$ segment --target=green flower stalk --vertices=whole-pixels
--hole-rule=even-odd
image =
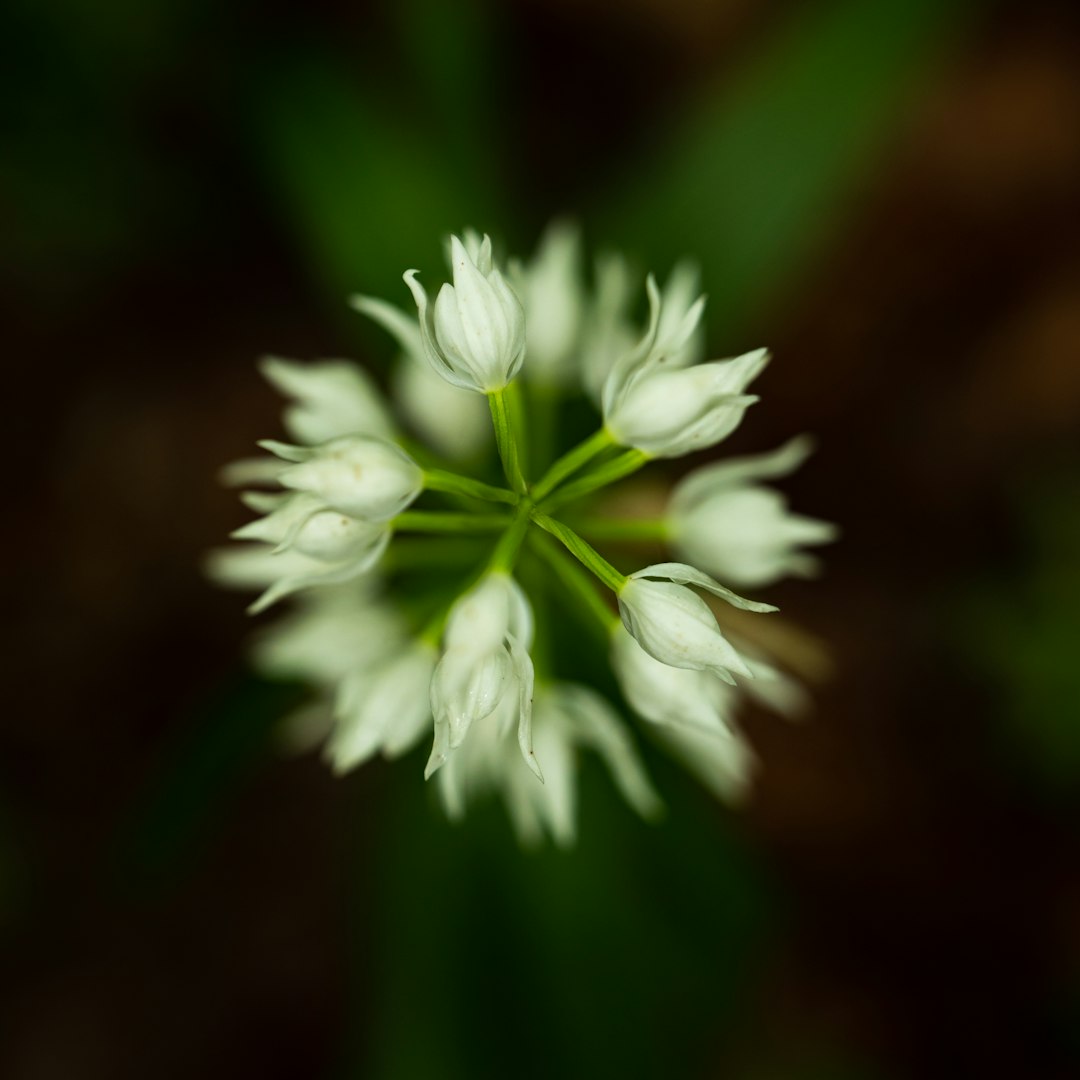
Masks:
[[[800,465],[810,445],[801,439],[771,455],[703,467],[678,485],[666,516],[627,520],[600,514],[596,495],[654,461],[713,447],[735,429],[755,397],[745,391],[769,359],[761,348],[732,359],[704,362],[701,298],[692,267],[678,266],[663,289],[647,279],[648,324],[636,328],[628,316],[632,277],[615,256],[600,264],[595,293],[585,289],[578,232],[564,223],[549,231],[537,256],[503,273],[488,237],[469,233],[448,243],[452,280],[431,303],[414,270],[403,275],[417,307],[414,316],[372,297],[355,297],[352,306],[391,332],[401,351],[397,409],[390,408],[368,376],[346,360],[304,364],[277,358],[262,361],[263,375],[290,400],[282,420],[290,442],[262,441],[267,456],[237,461],[223,472],[225,482],[250,489],[241,498],[260,516],[233,534],[248,545],[211,554],[209,572],[224,585],[263,590],[250,609],[257,613],[296,593],[301,608],[262,637],[254,661],[265,671],[307,678],[318,691],[316,701],[291,720],[295,744],[320,742],[334,771],[346,772],[376,755],[396,757],[429,740],[426,770],[454,819],[479,792],[499,793],[522,840],[572,841],[576,831],[576,766],[580,750],[598,753],[627,802],[643,816],[654,817],[660,805],[617,706],[589,686],[562,681],[548,666],[549,648],[534,650],[533,603],[516,574],[522,560],[541,568],[524,580],[551,582],[597,633],[627,702],[669,749],[720,794],[733,799],[746,789],[756,759],[734,721],[746,691],[782,709],[799,700],[798,688],[749,645],[726,634],[698,589],[742,611],[765,614],[775,607],[743,598],[709,574],[753,586],[814,567],[800,545],[833,539],[832,525],[788,513],[782,498],[760,483]],[[577,445],[558,453],[555,421],[561,401],[578,392],[601,405],[596,432]],[[622,572],[596,545],[666,544],[690,559]],[[411,575],[434,571],[440,581],[461,570],[457,592],[405,588]]]

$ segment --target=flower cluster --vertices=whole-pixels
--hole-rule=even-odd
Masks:
[[[832,539],[832,525],[790,513],[781,495],[762,483],[798,468],[811,448],[802,437],[769,454],[701,466],[676,484],[665,511],[647,519],[597,515],[597,493],[659,458],[674,458],[715,446],[735,429],[756,397],[746,391],[769,359],[765,349],[706,363],[702,335],[703,304],[692,268],[678,266],[662,290],[651,276],[644,283],[649,313],[643,327],[631,318],[636,284],[624,261],[611,256],[597,264],[594,288],[587,291],[578,233],[564,223],[551,228],[532,261],[500,267],[488,238],[469,233],[447,245],[451,277],[432,301],[414,269],[403,275],[417,307],[414,316],[372,297],[355,296],[352,305],[393,335],[401,354],[395,373],[396,415],[371,379],[352,363],[263,360],[262,374],[290,400],[282,419],[290,442],[262,441],[264,455],[235,462],[223,474],[259,516],[233,534],[247,544],[212,553],[209,570],[224,585],[261,589],[253,613],[297,593],[298,608],[257,639],[254,661],[268,673],[304,678],[317,687],[317,699],[289,721],[290,736],[303,745],[322,742],[331,765],[341,773],[379,754],[395,758],[428,739],[427,771],[453,818],[480,792],[499,792],[521,838],[572,841],[575,827],[575,767],[582,748],[600,755],[625,798],[642,816],[654,816],[660,805],[617,706],[589,686],[558,680],[553,670],[555,588],[599,631],[624,699],[663,743],[723,796],[736,796],[746,787],[755,760],[733,717],[744,692],[783,710],[799,699],[798,688],[755,648],[721,627],[716,611],[772,612],[773,606],[743,598],[717,579],[748,588],[815,571],[815,561],[802,547]],[[567,397],[583,392],[602,413],[598,431],[559,456],[553,450]],[[665,545],[687,562],[658,562],[624,574],[592,545],[606,542],[631,552],[635,544]]]

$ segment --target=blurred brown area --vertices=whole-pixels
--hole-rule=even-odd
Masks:
[[[809,723],[791,727],[754,715],[748,731],[766,766],[741,826],[761,849],[794,914],[752,1005],[754,1023],[727,1057],[724,1076],[784,1076],[800,1050],[840,1042],[881,1065],[880,1076],[1071,1076],[1067,1025],[1045,1005],[1080,971],[1080,879],[1075,860],[1075,811],[1036,798],[997,761],[983,721],[993,690],[966,676],[949,645],[948,606],[958,583],[1011,566],[1019,554],[1011,495],[1076,446],[1080,417],[1080,43],[1076,16],[1062,4],[989,5],[952,48],[806,281],[759,326],[778,358],[761,383],[764,405],[730,443],[731,450],[767,449],[799,429],[816,432],[822,449],[788,488],[796,508],[843,524],[824,580],[777,589],[785,614],[828,643],[837,670]],[[255,379],[251,359],[263,352],[316,357],[346,350],[283,233],[200,111],[170,100],[146,105],[149,127],[197,177],[190,228],[147,230],[117,264],[67,283],[4,268],[9,467],[3,544],[11,609],[4,645],[9,690],[0,757],[0,821],[9,886],[1,913],[0,1074],[18,1079],[214,1075],[317,1076],[331,1069],[346,999],[339,852],[358,860],[377,839],[377,821],[354,833],[340,811],[353,798],[349,821],[375,813],[384,772],[343,787],[311,759],[282,763],[262,755],[206,824],[207,848],[174,882],[131,896],[107,874],[120,826],[155,783],[164,746],[183,739],[186,720],[239,667],[248,626],[237,596],[217,594],[200,577],[200,557],[242,519],[214,472],[276,426],[276,401]],[[534,3],[514,11],[521,40],[567,37],[597,83],[630,81],[612,130],[627,132],[647,87],[651,35],[664,33],[662,97],[671,101],[709,66],[731,63],[780,8],[647,3],[590,5],[588,19],[616,22],[622,57],[592,47],[574,5]],[[538,86],[530,108],[540,124],[560,125]],[[321,5],[326,25],[352,25],[337,5]]]

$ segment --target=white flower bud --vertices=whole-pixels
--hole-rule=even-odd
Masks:
[[[688,277],[684,270],[669,283],[670,301],[666,310],[654,278],[647,279],[650,313],[649,327],[637,348],[614,365],[605,382],[603,394],[604,427],[619,444],[638,449],[654,457],[675,457],[716,444],[735,429],[747,407],[758,399],[742,392],[768,361],[768,350],[760,349],[732,359],[683,367],[695,353],[694,337],[702,316],[704,297],[688,304],[691,289],[679,279]]]
[[[532,261],[519,269],[513,280],[523,301],[527,330],[528,379],[554,385],[564,385],[577,376],[581,360],[577,351],[584,307],[581,274],[581,241],[579,228],[568,222],[554,222],[547,230]]]
[[[532,635],[532,615],[526,598],[517,583],[505,573],[492,572],[454,604],[447,621],[444,652],[431,682],[431,702],[435,720],[434,744],[425,775],[431,776],[463,742],[473,723],[491,715],[510,694],[510,704],[516,704],[519,749],[529,767],[540,776],[531,744],[533,667],[527,651]]]
[[[697,264],[685,259],[673,268],[662,290],[659,320],[654,350],[666,357],[666,365],[670,367],[684,367],[699,363],[705,357],[704,327],[701,321],[706,298],[699,294],[700,274]]]
[[[662,806],[638,758],[629,734],[609,703],[596,692],[579,685],[559,683],[537,694],[533,731],[535,752],[545,771],[543,784],[524,767],[513,741],[513,709],[502,704],[495,712],[478,722],[468,741],[449,759],[438,775],[439,791],[449,817],[459,820],[469,799],[491,789],[501,794],[521,843],[532,845],[540,842],[546,834],[563,847],[575,841],[578,749],[591,749],[601,755],[617,786],[630,804],[645,818],[656,818]]]
[[[427,642],[415,641],[402,648],[386,663],[362,666],[349,675],[342,684],[337,703],[337,725],[325,751],[336,772],[343,773],[367,760],[380,751],[388,758],[400,756],[418,742],[431,723],[430,685],[437,658],[436,650]]]
[[[346,435],[362,435],[388,439],[394,436],[394,426],[380,392],[372,379],[352,362],[341,360],[332,360],[306,364],[275,357],[266,357],[259,364],[263,376],[283,394],[294,399],[295,403],[287,407],[284,414],[284,425],[291,438],[304,444],[318,444]]]
[[[683,564],[669,563],[650,566],[630,576],[618,595],[620,613],[624,625],[645,651],[661,662],[676,667],[709,671],[732,683],[734,672],[751,678],[751,672],[737,651],[721,633],[713,613],[699,596],[685,586],[688,582],[707,589],[743,609],[761,612],[776,611],[772,606],[745,600],[694,568]]]
[[[309,494],[276,494],[248,492],[243,497],[244,503],[265,515],[233,532],[233,538],[262,541],[275,546],[266,560],[256,556],[247,557],[251,584],[262,584],[255,578],[264,573],[272,577],[268,587],[249,609],[253,614],[261,611],[290,593],[316,585],[342,583],[370,570],[382,555],[390,539],[390,529],[384,525],[352,519],[337,511],[329,510],[321,500]],[[239,585],[237,570],[245,571],[245,564],[234,561],[231,567],[219,563],[218,572],[232,575]],[[274,564],[277,560],[278,574],[273,574]]]
[[[315,590],[305,595],[299,609],[260,634],[253,648],[253,661],[258,670],[270,676],[305,679],[330,689],[357,668],[381,664],[399,648],[399,643],[405,639],[406,625],[401,615],[389,604],[371,596],[371,587],[362,579],[353,586]]]
[[[633,351],[639,335],[630,318],[629,312],[633,294],[634,280],[624,258],[618,255],[608,255],[597,260],[595,297],[585,316],[581,348],[583,384],[588,395],[595,401],[600,401],[605,381],[617,361]]]
[[[280,481],[286,487],[315,495],[328,506],[350,516],[370,521],[386,521],[403,511],[419,494],[423,487],[423,473],[413,460],[397,446],[385,440],[362,437],[347,437],[333,440],[315,448],[292,447],[270,441],[259,444],[296,465],[281,472]]]
[[[488,393],[504,388],[520,371],[525,351],[525,316],[521,303],[491,258],[490,239],[486,237],[475,261],[457,237],[452,237],[453,285],[443,284],[431,312],[425,290],[415,279],[416,271],[411,269],[403,276],[418,306],[421,333],[426,355],[436,371],[454,385],[467,390]]]
[[[658,725],[687,725],[712,732],[730,725],[737,705],[738,695],[734,687],[716,676],[712,671],[674,667],[651,656],[622,626],[612,634],[611,662],[623,693],[631,707],[644,718]]]
[[[759,398],[742,392],[768,362],[768,351],[760,349],[736,358],[673,370],[658,365],[643,370],[630,380],[605,409],[605,423],[609,432],[621,445],[633,447],[655,457],[676,457],[714,445],[729,435],[738,425],[747,407]]]
[[[351,518],[335,510],[329,509],[317,497],[306,494],[273,494],[249,492],[242,496],[244,502],[252,508],[264,513],[264,517],[249,523],[231,534],[237,539],[260,540],[276,545],[276,553],[292,549],[311,559],[324,563],[359,562],[370,565],[386,546],[387,526]]]
[[[669,512],[670,535],[675,545],[687,560],[714,575],[747,587],[765,586],[786,575],[811,576],[817,571],[817,559],[798,550],[800,544],[824,543],[837,538],[837,528],[826,522],[788,512],[785,497],[769,488],[754,484],[754,480],[785,475],[799,466],[811,451],[811,441],[802,437],[791,441],[772,453],[711,464],[690,473],[675,488]]]

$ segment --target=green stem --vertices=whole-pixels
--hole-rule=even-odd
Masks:
[[[629,579],[609,563],[585,541],[572,530],[560,522],[544,514],[533,511],[532,518],[539,526],[557,539],[585,566],[617,594]]]
[[[530,538],[530,546],[537,556],[544,561],[569,593],[580,602],[585,611],[598,622],[607,635],[619,621],[618,617],[608,606],[596,588],[595,582],[549,540],[540,534],[534,533]]]
[[[558,459],[534,488],[533,496],[536,501],[541,500],[552,491],[563,481],[613,444],[611,436],[602,428]]]
[[[511,573],[522,543],[529,528],[531,504],[523,502],[519,507],[509,527],[500,539],[493,552],[487,570]]]
[[[524,494],[527,488],[522,469],[519,453],[519,447],[512,420],[512,409],[506,388],[491,392],[487,395],[491,413],[499,455],[503,465],[504,473],[512,489],[519,494]]]
[[[427,469],[423,474],[426,489],[515,505],[519,502],[518,496],[506,489],[497,487],[441,469]]]
[[[552,509],[613,483],[637,471],[652,459],[641,450],[628,450],[581,477],[555,493],[545,504],[545,509]]]
[[[670,527],[667,519],[613,519],[593,518],[575,523],[577,531],[597,540],[618,541],[662,541],[668,539],[670,534]]]
[[[471,533],[496,531],[506,528],[511,522],[512,518],[504,514],[475,514],[429,511],[407,511],[392,519],[391,526],[396,531],[404,531],[428,533]]]

